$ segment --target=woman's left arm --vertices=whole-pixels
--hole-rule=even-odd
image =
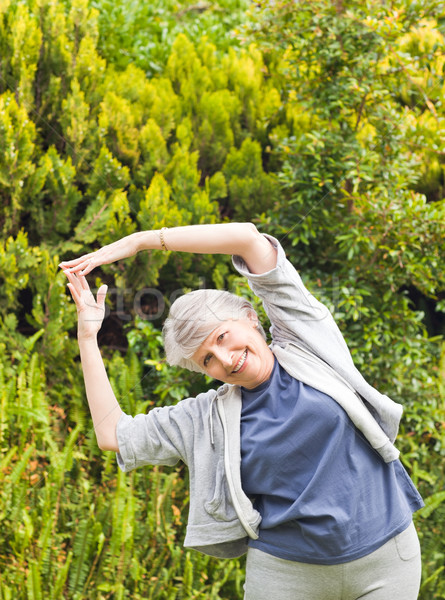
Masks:
[[[76,259],[61,263],[61,267],[74,273],[89,274],[94,268],[104,264],[108,264],[133,255],[142,250],[167,249],[173,251],[212,254],[225,254],[241,256],[247,265],[251,273],[259,274],[272,270],[276,265],[276,251],[271,245],[258,231],[252,223],[225,223],[223,224],[212,224],[196,225],[138,232],[125,237],[96,251],[82,256]]]

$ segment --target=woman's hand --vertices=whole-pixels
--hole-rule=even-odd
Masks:
[[[129,235],[117,241],[107,245],[94,252],[89,253],[72,260],[61,262],[59,266],[66,272],[79,273],[82,275],[87,275],[95,268],[104,264],[109,264],[114,262],[131,256],[137,253],[138,249],[135,236]]]
[[[63,270],[69,281],[68,287],[77,308],[78,318],[78,339],[83,340],[95,338],[102,325],[105,314],[105,300],[107,289],[107,285],[102,285],[97,292],[97,302],[92,292],[84,275],[77,275],[66,270]]]

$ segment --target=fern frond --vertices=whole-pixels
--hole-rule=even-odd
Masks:
[[[26,585],[28,596],[27,595],[28,600],[43,600],[42,587],[42,583],[39,571],[38,566],[34,560],[30,560],[29,563],[29,570],[26,582]]]
[[[81,592],[88,575],[89,569],[89,559],[90,551],[93,539],[93,534],[91,530],[91,521],[89,517],[80,522],[73,544],[73,555],[72,566],[70,570],[68,587],[71,593]]]
[[[59,600],[63,597],[62,593],[66,583],[72,560],[73,554],[72,552],[69,552],[66,559],[65,563],[59,571],[57,575],[56,580],[50,594],[50,600]]]

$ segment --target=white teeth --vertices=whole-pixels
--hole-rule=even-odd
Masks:
[[[240,360],[233,371],[235,373],[239,371],[243,365],[246,359],[247,355],[247,350],[245,350]]]

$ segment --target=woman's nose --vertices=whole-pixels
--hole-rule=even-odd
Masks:
[[[219,347],[215,353],[215,354],[217,358],[224,367],[225,368],[229,367],[232,365],[232,361],[230,353],[227,349]]]

